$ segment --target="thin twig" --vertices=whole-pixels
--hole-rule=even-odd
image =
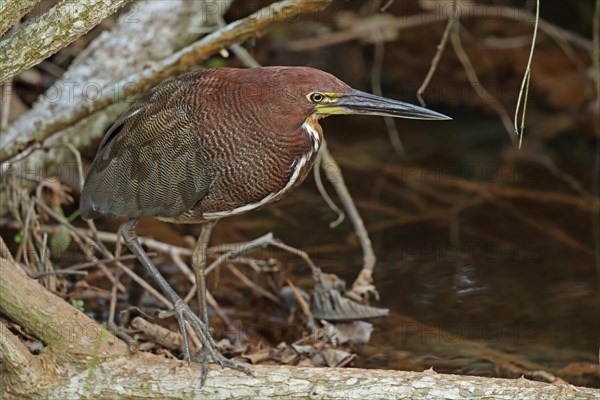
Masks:
[[[119,280],[122,270],[118,270],[115,276],[115,281],[112,286],[110,297],[109,308],[109,314],[107,322],[108,327],[109,331],[122,340],[128,345],[130,351],[135,352],[137,351],[137,344],[135,340],[129,335],[118,327],[115,322],[115,317],[117,300],[117,296]]]
[[[300,39],[286,43],[282,48],[288,51],[296,52],[311,51],[363,38],[371,31],[373,27],[359,26],[359,30],[354,27],[346,30],[334,32],[327,35],[320,35],[316,38]],[[593,53],[593,42],[585,37],[540,19],[538,27],[554,40],[563,50],[563,43],[570,43],[590,53]],[[400,30],[420,27],[438,22],[440,19],[431,17],[432,12],[423,13],[399,17],[395,19],[381,21],[380,27],[385,30],[392,29]],[[522,9],[511,7],[495,6],[494,9],[499,17],[520,22],[524,21],[529,22],[534,17]],[[484,18],[489,19],[490,15],[489,6],[470,2],[469,7],[469,12],[464,14],[463,18]]]
[[[500,118],[512,142],[515,143],[514,132],[510,118],[507,112],[500,102],[491,95],[482,84],[478,77],[474,67],[464,49],[460,37],[460,32],[461,24],[457,21],[453,26],[450,38],[453,48],[465,71],[471,85],[480,98],[486,102],[490,106],[494,109]]]
[[[259,67],[261,66],[247,50],[243,46],[238,43],[233,43],[230,47],[233,52],[236,56],[246,67],[253,68]],[[224,28],[226,25],[221,13],[213,14],[213,19],[219,28]]]
[[[315,182],[318,190],[321,196],[332,211],[337,214],[337,218],[334,221],[330,222],[329,227],[333,229],[340,225],[345,219],[345,215],[343,211],[334,203],[323,184],[321,176],[322,165],[323,151],[320,151],[315,162],[313,170]],[[323,141],[322,148],[325,148],[327,145],[325,138]],[[327,168],[323,168],[326,174],[328,173]]]
[[[221,255],[206,268],[206,273],[207,275],[213,270],[218,267],[221,263],[238,255],[257,248],[264,247],[272,243],[274,240],[272,233],[267,234],[246,243],[241,244],[236,248],[225,253]]]
[[[116,259],[114,263],[128,275],[161,302],[168,307],[173,307],[167,299],[129,268]],[[81,233],[78,229],[74,228],[65,218],[59,215],[39,199],[34,198],[34,201],[56,220],[65,226],[71,231],[75,233],[78,237],[87,243],[93,244],[97,248],[98,244],[94,242],[89,238]],[[112,282],[116,281],[114,275],[107,270],[105,272],[107,276]],[[100,248],[100,251],[107,257],[113,257],[108,250]],[[98,259],[94,256],[92,256],[92,261],[96,262]],[[104,264],[100,263],[98,264],[101,266]]]
[[[596,0],[593,28],[594,52],[593,60],[595,80],[596,98],[596,113],[600,115],[600,0]],[[597,203],[600,209],[600,122],[597,117],[595,120],[596,136],[595,155],[592,176],[592,192],[595,194]],[[593,224],[593,239],[595,251],[596,280],[597,304],[600,304],[600,276],[600,214],[592,216]],[[598,349],[598,360],[600,363],[600,346]]]
[[[2,103],[0,109],[0,132],[4,132],[8,126],[9,120],[10,108],[11,102],[11,98],[13,94],[13,83],[11,79],[0,86],[0,100]]]
[[[497,206],[521,221],[564,244],[587,254],[593,253],[590,248],[548,221],[535,221],[509,204],[503,198],[530,198],[540,201],[555,201],[570,198],[578,199],[571,196],[565,196],[561,194],[535,191],[513,188],[501,185],[477,183],[458,178],[442,179],[432,174],[430,179],[426,174],[419,175],[420,179],[400,173],[394,175],[405,181],[414,191],[425,187],[438,186],[445,188],[455,188],[464,192],[474,193],[479,197],[459,204],[462,209],[480,203],[482,199]],[[442,209],[438,209],[419,216],[411,216],[413,222],[419,219],[433,219],[448,220],[447,211]],[[586,202],[592,207],[596,207],[595,213],[598,214],[600,210],[600,204],[592,202]],[[386,221],[387,226],[410,221],[407,217],[404,221]],[[446,197],[448,194],[446,189],[439,194],[439,198]],[[452,215],[456,214],[458,210],[454,209]],[[581,201],[581,205],[586,203]]]
[[[362,219],[346,186],[339,166],[329,152],[325,145],[320,151],[323,158],[323,164],[327,166],[326,173],[327,178],[334,187],[348,215],[361,246],[363,254],[363,269],[373,270],[376,259],[369,236]],[[336,173],[331,173],[333,171]]]
[[[119,261],[124,261],[135,260],[138,258],[134,255],[123,255],[117,259],[113,257],[109,258],[99,259],[96,261],[92,261],[73,265],[64,269],[66,271],[75,271],[92,267],[94,267],[101,263],[106,264],[110,264]],[[149,252],[148,255],[150,257],[156,256],[156,253]]]
[[[23,235],[21,243],[21,246],[19,246],[19,250],[16,257],[17,261],[21,261],[21,254],[24,261],[27,266],[31,267],[31,263],[28,256],[29,253],[28,248],[30,241],[31,224],[32,216],[35,210],[35,206],[33,202],[31,202],[28,207],[23,228]],[[24,195],[21,199],[25,199]]]
[[[395,1],[393,0],[388,0],[386,4],[383,5],[380,9],[381,12],[385,12],[392,4]]]
[[[441,40],[437,47],[437,50],[435,55],[431,62],[431,64],[427,74],[423,82],[417,92],[417,96],[421,105],[425,108],[426,104],[422,96],[429,84],[436,70],[442,55],[446,47],[448,39],[455,23],[458,21],[459,16],[457,4],[459,0],[453,0],[452,5],[452,15],[448,16],[448,20]]]
[[[591,198],[595,195],[589,191],[572,175],[560,169],[550,155],[541,153],[523,152],[518,152],[514,154],[520,159],[527,160],[540,164],[544,167],[555,177],[570,187],[580,196],[587,199]]]
[[[226,267],[243,283],[251,289],[257,293],[269,299],[275,303],[279,305],[283,305],[279,299],[271,293],[257,285],[253,282],[247,277],[237,268],[231,263],[226,263]]]
[[[536,43],[539,24],[540,0],[536,0],[536,10],[534,30],[530,52],[524,76],[519,94],[515,111],[514,122],[514,132],[519,138],[519,149],[521,149],[525,126],[525,119],[531,73],[531,66]],[[521,110],[521,103],[523,99],[523,106],[521,124],[521,129],[518,128],[518,117]]]
[[[381,74],[384,56],[385,46],[383,40],[377,40],[375,44],[375,51],[372,69],[371,70],[371,84],[373,93],[380,96],[384,96],[381,85]],[[406,157],[406,153],[398,132],[394,117],[385,116],[383,117],[391,144],[394,150],[399,157],[404,158]],[[381,34],[379,30],[373,30],[372,34],[377,38],[381,38]]]
[[[319,282],[322,278],[322,274],[320,269],[316,266],[308,254],[304,251],[294,247],[288,245],[278,240],[273,240],[270,244],[275,247],[277,247],[285,251],[298,256],[303,259],[306,264],[311,268],[313,274],[313,278],[315,282]]]
[[[305,300],[300,294],[290,279],[285,279],[288,285],[292,291],[297,302],[300,306],[304,314],[308,320],[308,324],[307,324],[309,328],[314,329],[318,326],[310,308],[310,307]]]
[[[66,275],[80,275],[85,276],[89,273],[86,271],[81,271],[66,269],[60,269],[58,270],[46,271],[38,273],[33,276],[34,279],[38,279],[44,277],[52,275],[57,275],[61,274]]]
[[[65,217],[60,215],[43,202],[40,198],[34,196],[33,201],[54,219],[62,225],[67,228],[76,235],[84,242],[88,245],[90,245],[99,250],[98,246],[95,242],[75,228]]]

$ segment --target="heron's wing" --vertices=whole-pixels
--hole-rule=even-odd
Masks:
[[[199,145],[200,124],[196,114],[199,106],[190,101],[190,80],[172,80],[158,86],[137,102],[109,129],[104,138],[88,174],[81,197],[81,213],[84,218],[93,218],[100,215],[133,218],[149,216],[174,217],[190,209],[205,195],[212,180],[211,171],[206,152]]]

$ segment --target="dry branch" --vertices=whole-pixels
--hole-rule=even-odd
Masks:
[[[68,0],[63,0],[45,14],[30,23],[0,43],[0,83],[5,82],[19,73],[39,63],[85,34],[103,20],[132,0],[80,0],[76,2]]]
[[[403,180],[409,180],[418,178],[420,183],[439,185],[447,187],[453,187],[462,191],[479,193],[488,192],[498,197],[511,199],[531,201],[568,206],[576,208],[583,212],[596,213],[600,213],[600,204],[597,199],[591,196],[583,198],[566,193],[545,191],[529,189],[511,186],[504,184],[469,181],[452,176],[443,176],[435,171],[413,167],[396,166],[387,168],[387,172],[399,177]]]
[[[4,34],[8,30],[37,4],[40,0],[28,0],[10,1],[6,0],[0,2],[0,15],[3,17],[0,20],[0,35]]]
[[[131,95],[147,89],[168,78],[188,71],[196,64],[205,60],[222,49],[255,36],[274,23],[293,19],[299,14],[321,10],[329,4],[331,0],[289,0],[275,3],[256,12],[246,18],[234,22],[218,30],[189,46],[166,58],[161,62],[114,84],[118,88],[122,88],[122,96],[115,96],[113,91],[104,91],[94,102],[74,104],[73,108],[59,113],[49,120],[37,121],[36,129],[26,132],[13,131],[10,127],[0,142],[0,162],[4,162],[16,156],[21,152],[34,146],[38,146],[55,133],[82,120],[90,115],[126,98]]]
[[[378,295],[374,286],[372,277],[374,268],[376,262],[376,258],[368,232],[349,192],[344,182],[340,167],[330,153],[327,147],[323,146],[321,150],[322,164],[322,168],[331,184],[333,185],[349,216],[350,220],[357,235],[363,252],[363,266],[359,274],[352,285],[352,290],[358,294],[364,294],[368,292],[373,292],[377,298]]]
[[[6,373],[13,379],[7,380],[0,379],[3,384],[10,385],[9,390],[13,388],[19,390],[19,388],[27,388],[31,382],[43,382],[46,384],[52,377],[54,371],[49,371],[42,366],[39,359],[32,355],[24,344],[20,342],[19,338],[12,334],[4,323],[0,322],[0,360],[8,372]],[[0,396],[3,392],[0,388]]]
[[[404,182],[414,190],[425,193],[439,201],[448,205],[452,205],[453,213],[475,205],[485,200],[504,210],[515,218],[566,245],[590,255],[594,254],[593,250],[567,233],[550,221],[532,218],[515,208],[510,206],[504,199],[512,199],[569,206],[577,208],[594,216],[600,214],[600,202],[597,197],[589,196],[582,198],[563,193],[534,190],[515,187],[504,184],[480,182],[471,182],[463,178],[442,176],[434,171],[419,168],[399,167],[387,167],[387,173],[395,178]],[[421,215],[401,216],[370,227],[371,232],[391,226],[426,219],[438,219],[447,220],[450,214],[446,211],[441,209],[431,209],[426,213]],[[478,197],[466,199],[459,203],[448,198],[448,190],[441,192],[434,187],[451,188],[464,192],[475,194]]]
[[[285,44],[284,49],[297,52],[314,50],[368,37],[372,34],[374,26],[367,24],[356,24],[351,28],[312,38],[299,39]],[[526,23],[532,23],[536,20],[534,15],[523,9],[485,4],[478,4],[474,2],[468,2],[465,11],[461,13],[461,18],[489,18],[492,14],[500,18]],[[445,21],[448,16],[443,12],[435,12],[439,10],[443,11],[445,7],[434,6],[432,10],[428,10],[424,13],[398,17],[393,19],[382,19],[376,28],[384,31],[408,29]],[[559,43],[569,43],[592,54],[594,44],[591,40],[576,33],[562,28],[540,18],[539,25],[540,29]]]
[[[71,306],[19,270],[16,265],[7,259],[0,258],[0,312],[16,322],[26,330],[50,346],[55,356],[63,360],[85,362],[88,358],[93,356],[98,357],[127,354],[127,348],[123,343],[115,339],[106,337],[105,344],[98,349],[94,349],[94,343],[101,334],[99,325],[84,314]]]
[[[86,371],[74,376],[50,392],[48,397],[66,399],[77,398],[120,398],[137,399],[158,398],[181,399],[226,399],[237,398],[260,399],[296,399],[317,398],[340,399],[430,399],[434,398],[455,399],[563,399],[597,399],[595,390],[567,385],[554,385],[524,380],[497,379],[429,373],[382,370],[371,370],[347,368],[315,368],[253,365],[254,377],[250,377],[236,371],[211,367],[206,384],[202,389],[198,388],[199,367],[195,366],[187,367],[176,361],[155,357],[143,353],[133,358],[116,360],[99,366],[91,378],[90,390],[85,392],[84,383],[88,377]]]

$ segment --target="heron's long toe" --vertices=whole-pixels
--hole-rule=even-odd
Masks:
[[[206,380],[208,369],[208,364],[210,360],[214,361],[223,367],[234,369],[245,373],[252,376],[252,371],[245,365],[236,361],[228,359],[220,353],[214,340],[210,334],[208,325],[192,312],[188,305],[182,300],[178,300],[173,310],[161,313],[159,317],[164,318],[173,315],[177,317],[183,338],[184,355],[184,359],[188,361],[196,361],[201,363],[201,387]],[[202,343],[202,348],[198,356],[192,358],[190,354],[189,345],[189,338],[186,324],[186,320],[188,322]]]
[[[193,357],[193,361],[195,361],[201,364],[201,376],[200,381],[201,386],[203,386],[206,380],[208,371],[208,365],[211,358],[210,352],[203,346],[199,354]]]
[[[243,363],[241,363],[237,361],[225,358],[224,356],[220,355],[220,360],[216,361],[223,367],[225,367],[243,372],[248,375],[253,376],[254,376],[254,374],[252,370],[247,366]]]

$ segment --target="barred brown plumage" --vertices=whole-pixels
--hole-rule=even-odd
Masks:
[[[190,359],[187,334],[184,321],[188,321],[203,343],[202,383],[205,379],[208,356],[223,365],[249,372],[247,368],[220,355],[208,330],[204,290],[204,272],[206,243],[215,220],[267,205],[282,198],[303,181],[314,162],[323,139],[318,119],[329,115],[350,114],[386,115],[405,118],[428,119],[449,119],[442,115],[423,108],[357,91],[326,72],[306,67],[266,67],[249,69],[221,68],[189,73],[160,84],[131,106],[107,132],[88,173],[81,196],[80,207],[82,217],[88,219],[103,215],[127,219],[120,230],[128,246],[146,267],[174,306],[183,335],[185,359]],[[203,223],[193,262],[201,302],[201,318],[196,317],[159,273],[139,244],[135,232],[136,223],[143,217],[156,217],[176,223]]]

